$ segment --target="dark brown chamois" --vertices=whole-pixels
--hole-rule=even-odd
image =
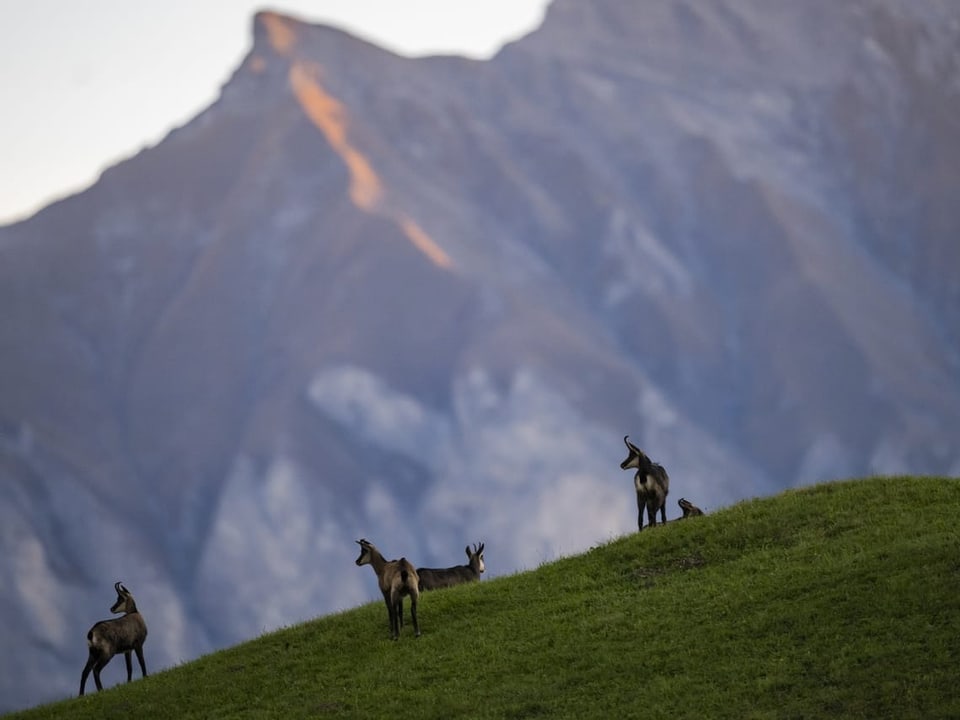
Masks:
[[[681,519],[696,516],[701,516],[705,514],[703,510],[693,504],[684,498],[681,498],[678,502],[679,507],[683,510],[683,515]]]
[[[397,560],[387,561],[374,545],[365,539],[356,541],[361,547],[361,552],[356,561],[357,566],[371,564],[377,576],[379,587],[387,606],[392,639],[397,641],[403,621],[402,597],[409,595],[411,600],[411,614],[416,637],[420,636],[417,612],[417,605],[419,598],[419,580],[414,566],[404,558]]]
[[[421,591],[445,588],[460,584],[479,580],[481,574],[486,570],[483,555],[484,543],[474,544],[472,553],[469,545],[464,549],[468,559],[468,564],[444,568],[416,568],[419,579],[419,587]]]
[[[621,469],[636,468],[634,479],[638,509],[638,530],[643,530],[643,512],[646,507],[648,518],[648,523],[651,527],[656,525],[656,511],[660,511],[662,523],[666,523],[665,501],[669,490],[669,478],[663,466],[652,461],[644,452],[628,441],[628,436],[624,436],[624,441],[629,452],[628,456],[621,464]]]
[[[132,666],[131,653],[136,652],[143,678],[147,676],[143,652],[143,644],[147,636],[147,628],[144,620],[137,608],[133,595],[121,582],[116,582],[115,587],[118,596],[116,603],[109,609],[113,613],[123,613],[122,617],[97,622],[88,632],[87,639],[89,650],[88,660],[82,672],[79,695],[83,696],[88,676],[92,668],[97,691],[103,690],[100,675],[101,670],[116,654],[123,653],[125,657],[128,683],[132,678]]]

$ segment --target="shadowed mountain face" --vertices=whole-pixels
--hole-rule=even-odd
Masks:
[[[554,0],[540,29],[485,63],[450,57],[405,60],[337,31],[264,12],[254,19],[254,46],[214,105],[158,145],[105,172],[95,186],[0,232],[0,606],[13,648],[0,675],[0,710],[71,694],[87,656],[83,637],[93,621],[107,617],[115,580],[132,589],[149,626],[147,667],[157,669],[272,628],[377,598],[373,575],[354,568],[354,539],[363,536],[419,565],[458,565],[466,542],[485,541],[490,575],[527,567],[636,528],[631,474],[619,471],[627,433],[671,474],[670,518],[681,495],[706,509],[800,483],[868,473],[960,473],[960,408],[960,211],[960,15],[952,2],[730,0],[711,3]],[[109,686],[123,675],[117,660],[103,675]],[[426,633],[432,621],[426,601],[420,615]]]

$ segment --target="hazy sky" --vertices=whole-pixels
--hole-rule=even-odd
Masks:
[[[522,36],[540,24],[547,0],[184,0],[0,0],[0,224],[23,218],[51,201],[89,186],[105,168],[160,140],[173,127],[183,124],[214,100],[219,90],[250,47],[252,15],[259,9],[274,9],[308,21],[332,24],[406,56],[450,52],[480,58],[490,57],[504,42]]]

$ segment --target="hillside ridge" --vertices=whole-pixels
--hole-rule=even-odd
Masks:
[[[422,638],[414,639],[408,624],[397,643],[388,639],[385,609],[380,601],[285,629],[98,694],[13,714],[24,720],[112,717],[114,713],[152,717],[395,717],[413,704],[419,717],[812,717],[948,717],[960,710],[953,688],[953,662],[960,647],[960,612],[954,600],[960,584],[955,517],[960,505],[960,482],[951,479],[888,477],[828,483],[743,502],[708,515],[621,537],[526,572],[425,595],[421,602]],[[106,672],[108,687],[121,674],[116,659]],[[888,512],[899,503],[905,512]]]

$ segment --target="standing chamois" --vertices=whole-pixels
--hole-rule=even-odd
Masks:
[[[700,508],[694,505],[689,501],[682,497],[678,502],[678,504],[684,513],[681,519],[696,516],[701,516],[705,514]]]
[[[419,587],[420,591],[439,589],[449,587],[463,583],[480,580],[480,575],[486,570],[483,557],[484,543],[474,544],[472,553],[469,545],[464,549],[468,558],[468,564],[445,568],[416,568],[419,579]]]
[[[87,635],[89,654],[87,662],[82,672],[79,695],[83,696],[89,672],[93,670],[94,680],[98,691],[103,689],[100,676],[101,669],[117,654],[123,653],[125,657],[128,683],[132,678],[132,668],[131,653],[135,650],[143,678],[147,676],[143,652],[143,644],[147,636],[147,629],[144,619],[138,611],[133,595],[121,582],[116,582],[115,587],[118,596],[116,603],[109,609],[113,613],[123,613],[122,617],[97,622],[89,631]]]
[[[356,541],[361,547],[361,552],[356,561],[357,566],[371,564],[377,576],[379,587],[387,606],[392,640],[398,640],[403,621],[402,597],[408,594],[411,599],[411,614],[416,637],[421,636],[417,615],[417,605],[419,597],[419,580],[414,566],[403,557],[398,560],[387,561],[374,545],[365,539]]]
[[[638,509],[638,530],[643,530],[643,511],[646,506],[649,526],[656,526],[656,513],[659,509],[661,516],[661,522],[666,523],[665,503],[669,488],[669,478],[664,468],[651,460],[645,453],[628,441],[628,436],[624,436],[624,440],[629,452],[628,456],[620,465],[621,469],[637,468],[634,479]]]

